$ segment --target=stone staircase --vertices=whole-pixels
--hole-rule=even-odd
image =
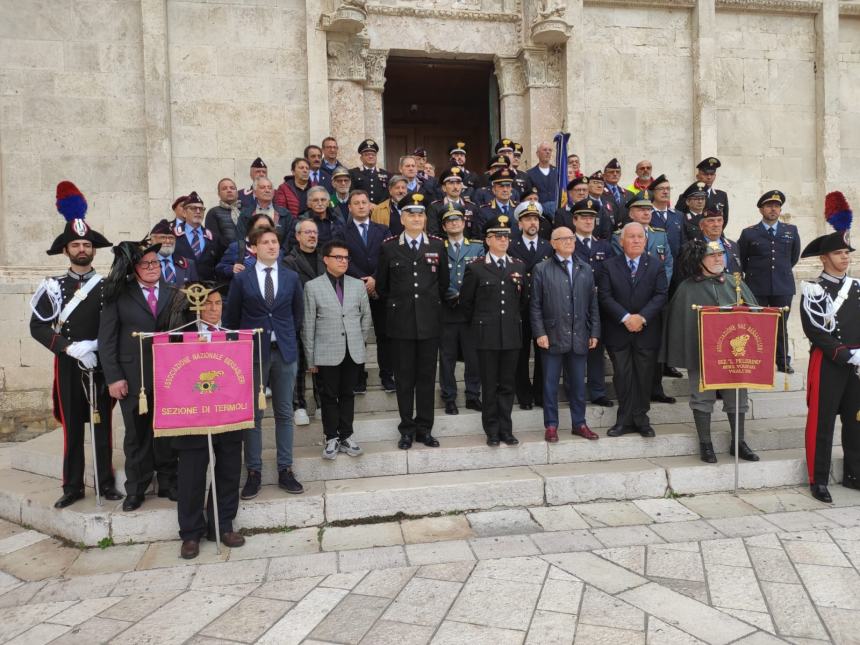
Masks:
[[[587,406],[587,422],[602,438],[593,442],[569,435],[569,416],[562,406],[561,442],[549,445],[543,441],[542,410],[513,410],[514,426],[521,445],[492,448],[485,445],[479,414],[462,408],[459,416],[448,416],[437,408],[434,432],[443,445],[435,450],[418,444],[407,452],[396,449],[398,419],[394,394],[386,394],[379,388],[377,370],[371,365],[368,394],[357,397],[355,435],[366,453],[355,459],[342,454],[334,461],[321,460],[322,432],[319,420],[295,430],[294,469],[306,492],[298,496],[288,495],[276,487],[273,419],[264,420],[264,486],[258,498],[240,504],[237,527],[249,529],[320,526],[336,522],[370,521],[398,515],[418,516],[482,509],[647,498],[733,490],[734,482],[733,462],[726,453],[730,439],[728,424],[718,404],[714,417],[713,437],[721,462],[710,466],[697,459],[698,445],[688,405],[685,379],[663,379],[666,393],[680,397],[676,405],[654,404],[650,415],[658,436],[648,439],[634,435],[608,439],[604,431],[614,423],[616,410]],[[14,447],[10,469],[0,471],[0,516],[76,542],[93,545],[108,537],[115,543],[176,539],[175,504],[153,496],[135,513],[122,513],[119,502],[97,507],[93,495],[61,512],[51,507],[59,492],[63,441],[60,429]],[[751,393],[747,440],[763,458],[759,463],[740,463],[740,487],[746,490],[806,483],[803,437],[806,412],[803,369],[789,378],[787,392],[779,373],[777,391]],[[123,484],[121,418],[116,414],[114,465],[119,486]],[[834,447],[833,480],[841,479],[841,448]],[[458,378],[462,381],[462,365],[458,365]]]

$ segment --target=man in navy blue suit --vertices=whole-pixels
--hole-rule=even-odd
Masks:
[[[377,294],[375,277],[383,241],[392,235],[388,228],[369,219],[373,205],[366,190],[355,190],[350,193],[348,201],[350,215],[346,225],[340,229],[342,237],[348,248],[350,258],[347,275],[360,279],[364,282],[369,298],[377,350],[377,360],[382,386],[386,392],[391,393],[396,390],[393,376],[388,339],[386,333],[386,314],[385,301]],[[360,379],[355,389],[356,394],[366,394],[367,371],[362,371]]]
[[[553,146],[547,142],[541,142],[536,149],[538,163],[526,172],[534,187],[538,188],[539,199],[544,209],[545,216],[552,221],[557,205],[557,196],[558,172],[557,168],[550,164],[553,152]]]
[[[194,260],[175,254],[176,238],[173,228],[166,219],[163,219],[152,228],[149,241],[153,244],[160,244],[158,255],[161,263],[162,277],[167,283],[181,287],[199,280]]]
[[[260,365],[257,357],[261,355],[263,387],[271,387],[274,410],[279,487],[295,495],[304,491],[292,472],[293,424],[293,394],[298,361],[297,331],[301,328],[304,309],[302,287],[297,273],[279,265],[280,242],[276,233],[267,229],[252,230],[248,242],[256,256],[255,265],[236,275],[232,283],[223,317],[225,327],[233,329],[247,329],[262,328],[263,332],[255,342],[261,342],[260,352],[254,351],[255,363],[254,370],[255,392],[259,391]],[[255,409],[255,426],[246,431],[244,438],[245,459],[248,475],[241,494],[242,499],[252,499],[258,494],[261,484],[262,456],[262,408]]]
[[[215,267],[223,253],[222,241],[203,225],[205,211],[203,200],[193,190],[186,199],[185,204],[186,219],[184,225],[177,224],[174,230],[176,237],[175,255],[181,256],[194,261],[200,279],[211,281],[215,279]]]
[[[597,289],[601,312],[603,339],[613,364],[613,381],[619,401],[616,424],[607,432],[608,436],[616,437],[636,431],[644,437],[656,436],[648,418],[650,392],[662,336],[661,312],[667,300],[668,282],[662,261],[646,252],[646,231],[640,223],[632,222],[624,226],[619,237],[622,253],[602,262],[597,271]]]

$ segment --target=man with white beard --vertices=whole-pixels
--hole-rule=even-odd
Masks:
[[[182,286],[199,280],[194,260],[182,256],[174,255],[176,240],[173,228],[167,220],[163,219],[154,226],[150,234],[151,244],[161,244],[158,254],[163,278],[168,284]]]

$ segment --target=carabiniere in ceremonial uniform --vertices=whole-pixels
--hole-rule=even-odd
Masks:
[[[57,207],[65,217],[72,217],[48,251],[48,255],[66,254],[73,263],[65,274],[44,280],[31,302],[33,313],[30,323],[31,336],[54,353],[54,379],[52,393],[54,418],[62,425],[64,437],[62,496],[55,504],[55,508],[64,508],[83,498],[85,462],[84,425],[91,420],[91,403],[97,411],[92,413],[95,429],[95,443],[99,492],[108,500],[120,500],[123,496],[116,490],[112,465],[111,416],[112,405],[96,353],[99,322],[103,301],[103,279],[90,267],[96,249],[110,247],[111,243],[85,222],[86,200],[71,182],[61,182],[57,188]],[[93,252],[87,254],[86,249],[68,246],[77,241],[88,241]],[[92,390],[94,401],[88,400]]]
[[[811,344],[807,386],[806,458],[811,492],[815,498],[826,503],[833,502],[827,487],[830,478],[832,445],[835,422],[838,414],[842,425],[842,450],[844,457],[842,486],[860,489],[860,281],[847,275],[848,257],[838,251],[855,251],[848,242],[847,231],[838,231],[815,239],[804,249],[801,258],[821,256],[825,268],[816,282],[803,282],[800,312],[803,329]]]
[[[499,215],[488,222],[484,232],[488,250],[487,255],[476,259],[467,266],[459,301],[471,323],[473,340],[477,348],[483,398],[482,422],[489,446],[498,446],[500,442],[514,446],[520,442],[513,436],[511,414],[514,400],[517,363],[523,342],[522,331],[522,317],[528,306],[528,286],[525,264],[507,254],[511,231],[508,215]]]

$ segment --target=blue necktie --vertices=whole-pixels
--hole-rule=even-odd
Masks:
[[[630,261],[629,259],[629,266],[631,274],[631,278],[635,278],[637,270],[637,265],[635,261],[631,259]]]
[[[361,236],[364,244],[367,245],[367,223],[361,223],[360,226],[361,232]]]
[[[176,280],[176,275],[172,264],[168,258],[162,259],[163,275],[166,282],[173,284],[175,284]]]
[[[199,258],[202,251],[201,241],[199,235],[198,229],[193,229],[191,233],[192,233],[192,238],[191,247],[194,254],[196,258]]]

